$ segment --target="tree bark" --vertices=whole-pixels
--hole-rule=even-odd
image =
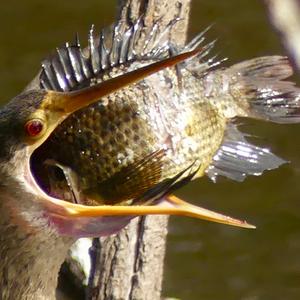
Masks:
[[[87,298],[95,300],[157,300],[161,298],[161,294],[163,274],[163,265],[165,253],[168,219],[166,216],[148,216],[134,219],[127,227],[118,234],[97,240],[94,240],[91,251],[92,263],[93,267],[89,282],[89,288]],[[164,27],[176,18],[181,19],[172,28],[169,38],[179,46],[185,43],[188,24],[188,19],[191,0],[119,0],[118,5],[118,13],[117,18],[125,22],[132,23],[142,16],[145,24],[145,29],[139,44],[143,45],[143,39],[155,22],[159,21],[160,26]]]

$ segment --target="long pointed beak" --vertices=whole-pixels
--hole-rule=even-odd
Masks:
[[[63,93],[64,92],[49,91],[43,102],[42,108],[47,108],[51,110],[60,111],[67,116],[72,113],[91,104],[99,101],[104,103],[102,98],[131,84],[138,82],[146,77],[162,70],[173,66],[197,54],[202,50],[198,49],[190,52],[183,53],[149,65],[105,81],[99,83],[93,86],[76,91]]]
[[[147,205],[140,205],[124,206],[116,205],[112,206],[108,205],[96,206],[88,206],[76,204],[59,200],[52,200],[51,202],[54,207],[59,204],[60,208],[60,214],[63,214],[67,218],[73,219],[88,218],[111,217],[117,217],[152,215],[175,215],[191,217],[208,221],[244,228],[252,229],[256,228],[255,226],[250,224],[245,221],[240,220],[193,205],[186,202],[173,195],[171,195],[162,200],[159,204],[146,206]],[[55,209],[56,213],[59,210]]]
[[[47,120],[46,129],[42,136],[29,141],[31,146],[30,150],[32,152],[41,145],[60,124],[71,114],[96,102],[100,103],[104,105],[106,100],[105,97],[125,87],[135,83],[155,73],[167,68],[174,66],[179,63],[198,54],[202,49],[197,49],[192,51],[183,53],[157,62],[135,70],[99,83],[93,86],[78,90],[78,91],[67,92],[47,91],[46,92],[38,110],[43,112]],[[37,118],[34,115],[33,118]]]
[[[47,91],[40,105],[39,110],[44,111],[47,118],[47,129],[41,137],[30,142],[32,147],[31,147],[32,152],[43,143],[57,127],[61,123],[71,114],[96,102],[100,103],[104,105],[106,100],[105,97],[131,84],[133,84],[155,73],[167,68],[174,66],[179,63],[198,54],[202,49],[197,49],[192,51],[183,53],[176,56],[165,59],[138,69],[96,84],[93,86],[76,91],[68,92]]]

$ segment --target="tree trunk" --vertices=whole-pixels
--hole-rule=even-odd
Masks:
[[[161,298],[161,293],[163,274],[163,265],[165,253],[168,219],[166,216],[148,216],[134,219],[126,228],[116,235],[111,236],[98,240],[94,240],[91,252],[92,262],[93,266],[89,283],[89,291],[86,298],[96,300],[130,300],[134,299],[149,300],[157,300]],[[152,27],[155,22],[159,20],[160,26],[165,26],[178,17],[181,20],[172,27],[170,39],[178,45],[185,43],[190,5],[190,0],[119,0],[118,11],[118,18],[126,22],[131,23],[135,21],[142,16],[146,27],[143,35],[140,41],[141,45],[148,29]]]

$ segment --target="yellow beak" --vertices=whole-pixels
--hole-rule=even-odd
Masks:
[[[132,216],[155,215],[175,215],[191,217],[208,221],[244,228],[255,229],[256,227],[244,221],[220,214],[188,203],[173,195],[171,195],[164,199],[157,205],[141,205],[123,206],[115,205],[89,206],[81,205],[59,200],[57,201],[51,201],[53,205],[63,205],[64,209],[64,213],[66,217],[75,218],[92,218],[102,216]]]
[[[105,96],[117,91],[131,84],[133,84],[143,79],[148,76],[160,71],[166,68],[171,67],[181,62],[198,54],[201,50],[194,50],[189,52],[183,53],[149,65],[99,83],[87,88],[81,89],[77,91],[67,92],[47,91],[37,110],[39,112],[46,116],[47,128],[41,137],[35,139],[30,141],[31,151],[32,152],[42,144],[50,135],[55,129],[61,123],[71,114],[98,101],[104,105],[105,105]],[[34,113],[31,118],[36,118]]]
[[[183,53],[149,65],[127,73],[99,83],[93,86],[76,91],[62,93],[64,92],[49,91],[42,102],[41,109],[47,109],[53,112],[61,112],[65,117],[82,108],[86,107],[91,104],[99,101],[104,104],[102,98],[131,84],[138,82],[146,77],[162,70],[173,66],[181,62],[198,54],[200,50],[196,50],[184,53]],[[59,123],[62,120],[58,120]]]

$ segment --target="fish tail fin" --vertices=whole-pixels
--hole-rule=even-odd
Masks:
[[[283,80],[293,75],[293,70],[287,58],[282,56],[268,56],[266,57],[261,57],[245,61],[234,65],[228,69],[230,78],[234,81],[230,88],[233,96],[238,103],[238,107],[243,107],[246,116],[271,121],[277,123],[296,123],[300,122],[300,88],[296,87],[295,83]],[[237,113],[237,115],[243,116],[243,113]]]

